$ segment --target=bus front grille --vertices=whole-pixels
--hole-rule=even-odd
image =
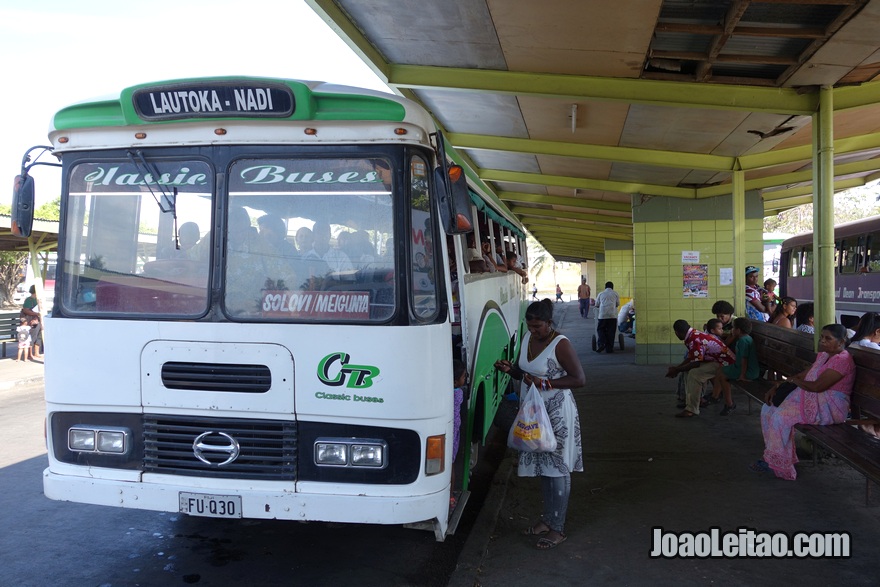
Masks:
[[[181,389],[203,391],[250,393],[264,393],[270,389],[272,380],[269,367],[262,365],[188,362],[167,362],[162,365],[161,374],[163,385],[169,389]]]
[[[144,472],[220,478],[296,481],[297,449],[297,422],[286,421],[187,417],[146,414],[144,418]],[[197,453],[209,462],[198,459]],[[195,447],[197,439],[200,448]]]

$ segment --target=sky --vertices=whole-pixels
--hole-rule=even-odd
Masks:
[[[199,76],[228,75],[262,76],[321,81],[388,91],[387,87],[303,0],[151,0],[145,3],[114,0],[45,0],[29,3],[0,0],[0,75],[4,88],[0,96],[0,114],[4,138],[0,143],[0,185],[9,186],[0,192],[0,203],[11,203],[13,177],[19,173],[24,152],[32,146],[48,144],[47,132],[54,113],[67,105],[98,97],[115,96],[125,87],[147,82]],[[59,174],[48,166],[31,170],[36,184],[36,207],[58,197],[60,186]],[[44,155],[41,161],[55,159]]]

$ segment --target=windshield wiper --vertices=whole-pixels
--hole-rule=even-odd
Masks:
[[[131,161],[144,176],[145,183],[162,213],[172,213],[174,235],[175,249],[180,250],[176,207],[176,203],[178,192],[177,186],[172,187],[171,193],[168,193],[163,185],[159,181],[160,175],[155,164],[151,162],[147,162],[141,150],[134,151],[127,151],[127,155]],[[161,200],[152,189],[151,182],[146,181],[147,174],[151,177],[158,187],[161,192]]]

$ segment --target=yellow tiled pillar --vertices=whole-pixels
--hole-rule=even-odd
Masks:
[[[640,206],[633,206],[634,232],[633,251],[637,330],[636,364],[676,364],[682,361],[684,346],[673,334],[672,323],[679,319],[687,320],[692,327],[702,329],[707,320],[714,317],[710,309],[717,300],[727,300],[734,303],[733,283],[722,285],[722,274],[733,271],[733,226],[730,195],[706,200],[682,200],[670,198],[654,198]],[[763,209],[757,192],[748,192],[747,197],[746,224],[746,263],[761,266],[763,253]],[[697,266],[687,273],[690,278],[704,271],[707,278],[705,286],[696,284],[691,278],[686,281],[685,266]],[[700,297],[705,288],[707,297]]]

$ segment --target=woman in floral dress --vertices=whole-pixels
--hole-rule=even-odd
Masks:
[[[768,392],[761,414],[762,431],[765,442],[764,460],[757,461],[750,467],[756,471],[772,470],[781,479],[795,480],[797,473],[794,465],[798,462],[794,440],[794,425],[799,423],[825,425],[843,423],[847,417],[855,375],[855,366],[852,357],[846,350],[846,328],[839,324],[830,324],[822,329],[819,344],[819,352],[812,366],[807,370],[787,380],[797,386],[778,407],[773,407],[772,400],[779,383]]]
[[[564,525],[571,488],[570,472],[583,470],[580,426],[577,408],[570,388],[583,386],[585,382],[584,372],[571,342],[553,328],[553,302],[547,299],[530,304],[526,313],[528,332],[524,338],[517,366],[506,360],[496,361],[496,367],[516,379],[522,379],[521,398],[533,383],[539,389],[552,424],[558,447],[552,452],[523,452],[520,456],[518,476],[541,477],[543,513],[539,521],[523,532],[530,536],[540,536],[536,546],[540,549],[551,549],[565,541]]]

